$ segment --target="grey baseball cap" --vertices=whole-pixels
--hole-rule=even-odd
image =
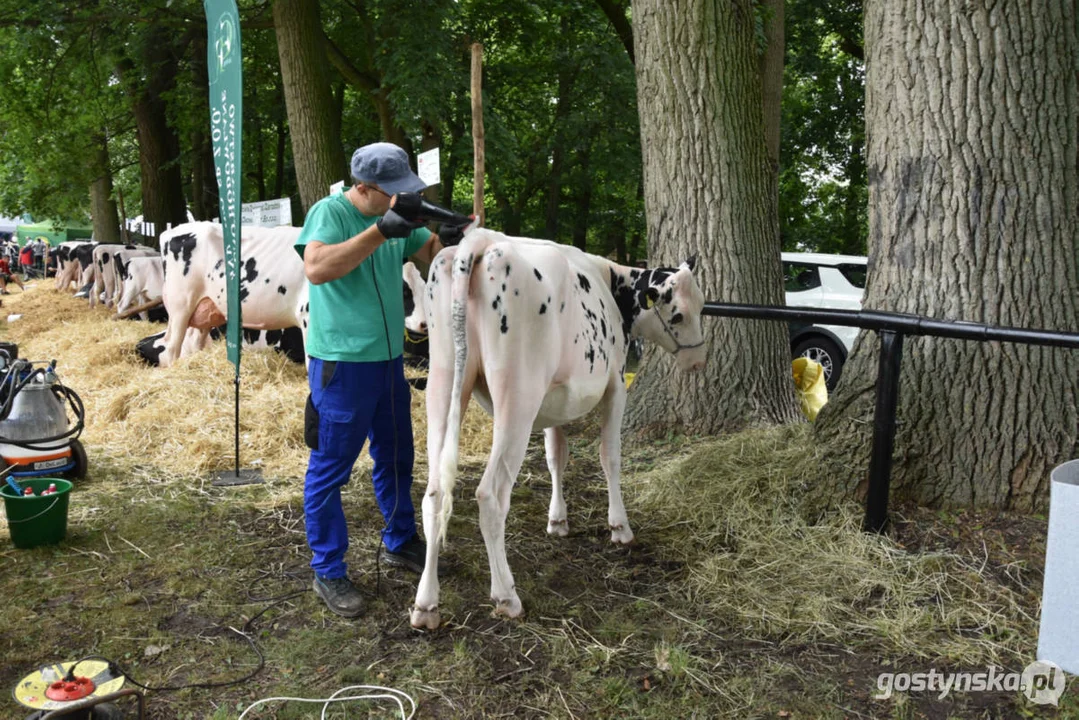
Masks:
[[[351,159],[351,174],[356,181],[376,185],[390,195],[402,192],[419,192],[428,186],[411,171],[407,153],[401,148],[391,143],[379,142],[360,147],[354,153]]]

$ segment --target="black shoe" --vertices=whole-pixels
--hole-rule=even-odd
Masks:
[[[321,578],[316,575],[313,585],[316,594],[323,599],[330,611],[343,617],[356,617],[362,614],[365,608],[363,599],[360,593],[347,577],[328,579]]]
[[[390,552],[387,548],[383,547],[380,552],[380,559],[389,566],[403,568],[416,573],[422,573],[425,567],[426,551],[426,543],[416,535],[412,540],[407,542],[395,552]]]

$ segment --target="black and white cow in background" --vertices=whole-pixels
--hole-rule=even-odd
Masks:
[[[178,358],[189,353],[188,347],[204,347],[210,329],[223,324],[227,319],[224,243],[221,224],[207,222],[194,222],[176,226],[160,235],[160,248],[164,263],[163,299],[169,319],[159,363],[166,368]],[[241,297],[243,327],[258,330],[277,330],[299,326],[305,338],[308,312],[308,286],[302,260],[293,247],[302,228],[242,226]],[[202,333],[201,340],[193,345],[187,337],[189,327]]]

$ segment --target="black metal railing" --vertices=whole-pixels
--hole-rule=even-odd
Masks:
[[[865,512],[864,530],[880,533],[887,526],[890,480],[895,434],[903,340],[906,335],[940,337],[963,340],[1008,342],[1079,349],[1079,333],[1068,333],[1045,330],[990,326],[973,322],[938,320],[915,315],[869,310],[855,311],[706,302],[701,314],[709,316],[785,321],[801,321],[809,323],[857,327],[878,332],[881,341],[876,389],[876,400]]]

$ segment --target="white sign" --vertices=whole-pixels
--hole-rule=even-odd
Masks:
[[[434,148],[417,156],[418,177],[429,186],[441,183],[440,182],[439,148]]]
[[[242,222],[244,226],[251,225],[269,227],[292,224],[291,203],[288,197],[274,200],[243,204],[241,208],[242,214]]]
[[[340,181],[330,186],[330,193],[331,195],[335,194],[339,191],[344,187],[344,181]]]

